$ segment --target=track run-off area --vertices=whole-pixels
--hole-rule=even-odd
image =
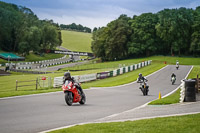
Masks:
[[[13,132],[18,133],[26,133],[28,132],[33,133],[71,125],[90,122],[110,116],[114,114],[118,114],[122,112],[136,108],[150,101],[157,99],[159,92],[163,95],[165,95],[171,92],[177,88],[181,84],[181,80],[184,79],[189,72],[193,66],[185,66],[181,65],[177,71],[174,65],[169,65],[151,75],[147,76],[149,88],[149,96],[144,96],[139,88],[140,84],[135,82],[124,85],[112,87],[94,88],[84,90],[87,99],[86,100],[86,105],[74,104],[71,106],[67,106],[64,99],[64,92],[58,92],[24,96],[9,98],[0,98],[0,133],[9,133]],[[172,72],[176,73],[177,79],[173,86],[170,81]]]

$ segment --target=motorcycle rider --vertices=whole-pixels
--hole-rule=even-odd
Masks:
[[[76,83],[73,77],[72,78],[70,72],[65,72],[64,75],[63,80],[63,84],[65,84],[66,80],[68,80],[72,82],[80,92],[82,95],[83,91],[80,85],[78,84],[80,83]]]
[[[171,81],[173,76],[174,77],[176,81],[176,76],[173,72],[172,74],[171,77]]]
[[[177,59],[176,61],[176,65],[179,65],[179,61]]]
[[[143,76],[142,75],[140,72],[139,75],[137,76],[139,76],[137,80],[138,83],[141,82],[147,81],[145,82],[149,81]]]

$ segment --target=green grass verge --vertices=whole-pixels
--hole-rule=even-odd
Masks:
[[[198,74],[200,76],[200,66],[196,66],[198,65],[194,66],[191,72],[188,76],[187,79],[189,79],[196,78]],[[200,78],[200,77],[199,77],[199,78]]]
[[[62,32],[62,42],[63,40],[62,46],[72,51],[88,52],[91,52],[91,44],[92,38],[91,40],[92,35],[91,33],[87,33],[79,32],[71,31],[64,30],[60,31]]]
[[[193,115],[177,116],[172,117],[158,118],[141,120],[133,121],[120,122],[104,123],[94,124],[78,125],[70,128],[49,132],[52,133],[198,133],[200,130],[200,114],[191,114]]]
[[[153,101],[148,104],[149,105],[165,105],[170,104],[179,103],[180,99],[179,101],[180,97],[180,89],[177,90],[177,91],[170,95],[164,98],[158,99]]]

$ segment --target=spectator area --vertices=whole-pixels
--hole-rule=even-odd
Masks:
[[[12,53],[0,53],[0,58],[5,59],[3,60],[17,61],[22,61],[26,59],[23,57],[18,56]]]

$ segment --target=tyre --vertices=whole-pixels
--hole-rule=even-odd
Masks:
[[[142,88],[143,95],[145,96],[146,94],[146,89],[144,88]]]
[[[146,88],[146,95],[148,95],[148,88]]]
[[[86,100],[86,97],[84,93],[82,93],[82,97],[80,102],[78,103],[82,104],[85,104]]]
[[[65,95],[65,100],[67,104],[67,105],[71,106],[73,102],[73,97],[72,92],[66,92]]]

